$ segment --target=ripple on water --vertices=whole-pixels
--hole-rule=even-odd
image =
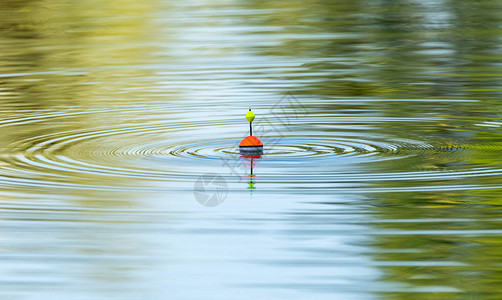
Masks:
[[[149,119],[144,116],[133,120],[109,124],[105,122],[98,126],[80,126],[71,129],[67,127],[14,141],[2,148],[3,184],[9,185],[122,189],[126,188],[133,189],[148,188],[153,181],[157,187],[172,182],[182,182],[191,184],[201,173],[217,170],[231,182],[235,176],[222,167],[222,160],[240,160],[238,145],[240,138],[235,128],[238,121],[234,119],[224,119],[189,122],[158,118]],[[302,184],[311,189],[328,187],[336,183],[338,187],[347,182],[363,183],[413,181],[417,182],[453,180],[476,177],[501,176],[502,169],[495,167],[471,167],[449,171],[428,169],[400,170],[382,173],[377,170],[356,168],[362,164],[370,165],[382,163],[399,165],[401,161],[429,154],[452,154],[460,152],[480,151],[480,147],[433,143],[420,140],[396,138],[375,135],[373,139],[361,138],[356,134],[350,137],[333,134],[300,136],[288,131],[287,136],[271,136],[264,138],[265,152],[258,165],[262,172],[261,180],[273,189],[280,183],[282,187],[302,188]],[[126,109],[102,110],[95,109],[87,111],[70,110],[57,112],[25,113],[20,117],[13,117],[0,120],[1,126],[14,128],[24,125],[50,121],[56,124],[70,124],[78,117],[84,114],[99,115],[103,120],[119,114],[155,112],[159,107],[146,106]],[[215,132],[224,131],[228,132],[223,139],[207,133],[211,131]],[[280,170],[282,165],[297,168],[296,172]],[[400,188],[388,186],[380,189],[387,191]],[[433,187],[437,189],[452,187],[447,184]],[[421,188],[424,184],[412,184],[413,188]],[[476,188],[471,185],[463,184],[462,188]],[[490,151],[491,147],[485,146],[482,151]]]

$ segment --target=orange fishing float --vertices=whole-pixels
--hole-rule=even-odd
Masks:
[[[252,135],[252,121],[254,120],[255,116],[253,112],[252,113],[251,108],[250,108],[246,115],[246,119],[249,121],[250,125],[250,135],[245,138],[240,142],[239,146],[240,154],[245,155],[243,156],[259,155],[263,154],[263,143],[256,137]]]

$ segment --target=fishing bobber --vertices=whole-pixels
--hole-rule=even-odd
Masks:
[[[246,119],[249,121],[250,125],[250,135],[245,138],[240,142],[239,146],[240,154],[245,155],[259,155],[263,154],[263,143],[256,137],[252,135],[252,120],[253,122],[255,116],[253,112],[252,112],[250,108],[246,115]]]
[[[250,135],[245,138],[240,142],[239,146],[240,154],[245,155],[259,155],[263,154],[263,144],[257,137]]]

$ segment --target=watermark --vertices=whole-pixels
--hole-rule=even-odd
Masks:
[[[213,173],[208,173],[200,176],[196,182],[195,182],[193,191],[195,199],[203,206],[208,207],[215,207],[221,204],[225,199],[227,195],[228,189],[227,183],[223,177],[217,174]]]
[[[289,92],[287,92],[278,102],[274,104],[270,111],[271,114],[274,115],[275,119],[281,123],[285,128],[289,130],[294,121],[300,118],[308,115],[308,110],[298,101],[296,97]]]

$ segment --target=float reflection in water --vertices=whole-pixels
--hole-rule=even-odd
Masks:
[[[246,163],[246,167],[248,167],[249,165],[250,171],[250,172],[248,176],[248,189],[255,189],[254,183],[255,185],[255,180],[254,180],[256,176],[253,171],[254,165],[254,160],[256,159],[260,159],[261,157],[261,155],[242,155],[242,157],[249,163]]]

